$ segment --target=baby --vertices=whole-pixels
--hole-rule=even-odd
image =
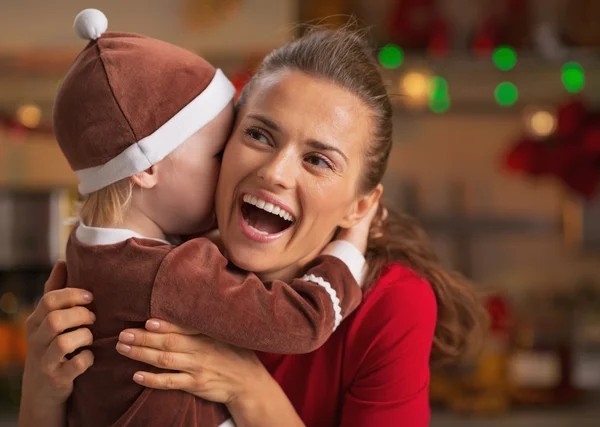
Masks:
[[[97,318],[92,328],[95,364],[76,380],[68,408],[68,421],[70,426],[218,426],[233,425],[224,406],[204,401],[184,392],[147,389],[133,382],[132,375],[138,370],[158,370],[120,356],[115,349],[121,330],[143,326],[147,318],[154,317],[195,329],[201,333],[240,347],[275,353],[304,353],[317,349],[361,300],[360,280],[368,231],[347,234],[353,241],[335,240],[306,269],[304,277],[287,282],[275,281],[263,284],[254,274],[243,272],[230,265],[213,242],[205,238],[194,238],[177,246],[170,243],[168,236],[188,235],[208,230],[214,222],[214,195],[222,151],[232,127],[234,88],[222,72],[192,52],[141,35],[125,33],[106,33],[107,19],[100,11],[89,9],[78,14],[74,26],[79,35],[90,40],[63,79],[54,107],[54,129],[59,145],[79,179],[79,191],[85,196],[78,223],[67,244],[68,286],[89,289],[95,297],[91,307]],[[273,205],[270,211],[292,224],[296,218],[282,207]],[[265,201],[253,196],[247,201],[257,209],[267,208]]]

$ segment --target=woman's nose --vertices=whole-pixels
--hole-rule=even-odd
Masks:
[[[283,188],[292,188],[296,179],[297,170],[296,157],[294,153],[287,151],[280,151],[270,156],[258,170],[258,177],[261,178],[271,185]]]

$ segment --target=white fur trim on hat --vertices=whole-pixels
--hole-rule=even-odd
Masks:
[[[162,160],[191,136],[211,121],[225,108],[235,95],[235,88],[221,70],[217,70],[215,76],[205,90],[152,134],[135,143],[105,164],[75,171],[80,181],[78,188],[80,193],[84,195],[96,191],[120,180],[145,170]]]
[[[108,28],[108,21],[104,13],[96,9],[85,9],[78,14],[75,18],[73,26],[77,35],[83,39],[88,40],[95,40],[101,36]]]

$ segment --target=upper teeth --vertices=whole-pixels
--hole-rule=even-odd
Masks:
[[[255,206],[272,214],[277,215],[286,220],[292,222],[294,221],[294,217],[291,214],[280,207],[251,195],[246,194],[242,197],[244,202]]]

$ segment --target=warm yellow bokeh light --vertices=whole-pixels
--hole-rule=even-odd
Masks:
[[[41,111],[39,107],[35,105],[23,105],[18,109],[16,114],[19,122],[24,126],[28,128],[36,128],[39,124],[41,120]]]
[[[401,83],[401,94],[409,97],[415,99],[424,99],[428,96],[429,88],[429,77],[421,72],[409,72],[402,78]]]
[[[540,137],[546,137],[552,134],[556,127],[556,119],[553,114],[547,111],[540,110],[531,115],[530,122],[530,127],[533,134]]]

